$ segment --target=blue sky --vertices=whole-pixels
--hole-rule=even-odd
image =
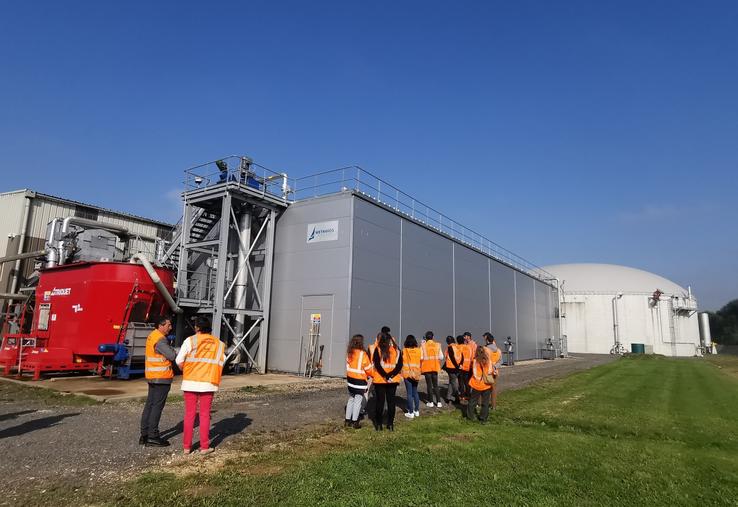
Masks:
[[[296,176],[356,163],[539,265],[567,262],[609,262],[646,269],[693,288],[704,308],[715,309],[738,296],[738,182],[738,3],[732,0],[699,2],[428,2],[17,2],[4,5],[0,18],[0,192],[24,187],[175,222],[179,208],[175,199],[185,167],[232,153],[246,153],[265,166]]]

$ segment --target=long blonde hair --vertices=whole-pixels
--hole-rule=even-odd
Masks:
[[[476,350],[475,357],[474,356],[475,361],[479,363],[483,368],[487,367],[489,362],[489,358],[483,346],[478,346]]]

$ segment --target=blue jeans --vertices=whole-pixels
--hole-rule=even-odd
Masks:
[[[407,396],[407,412],[419,411],[420,405],[420,400],[418,390],[418,382],[408,379],[404,379],[405,384]]]

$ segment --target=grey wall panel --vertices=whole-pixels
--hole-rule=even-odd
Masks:
[[[550,305],[550,287],[540,282],[535,281],[535,316],[536,324],[537,348],[545,347],[549,338],[553,338],[551,325],[552,321],[551,317],[552,313]]]
[[[537,344],[535,314],[534,295],[534,280],[526,275],[516,272],[515,275],[517,298],[517,318],[518,340],[518,358],[523,359],[537,357]]]
[[[268,369],[297,372],[301,361],[301,338],[305,331],[303,323],[303,300],[312,296],[327,296],[308,299],[320,301],[332,300],[330,329],[321,329],[321,344],[325,346],[323,374],[338,376],[344,375],[345,361],[344,357],[348,334],[349,290],[349,276],[351,253],[351,195],[346,194],[293,204],[279,218],[276,229],[269,338]],[[307,244],[308,224],[338,220],[338,240]]]
[[[384,324],[390,327],[394,335],[400,337],[402,333],[400,326],[400,288],[401,218],[379,207],[356,197],[354,203],[353,262],[352,269],[350,334],[363,334],[368,343]]]
[[[489,273],[488,258],[479,253],[460,245],[454,243],[454,267],[456,304],[455,305],[455,335],[468,331],[472,333],[473,337],[478,343],[482,343],[482,334],[490,330]]]
[[[496,337],[498,345],[502,345],[509,335],[515,344],[517,339],[516,324],[515,271],[511,268],[493,260],[490,260],[491,273],[492,301],[492,334]],[[516,347],[516,357],[523,358]]]
[[[453,311],[453,290],[452,243],[445,238],[411,222],[404,220],[402,230],[402,318],[401,329],[402,335],[413,334],[417,337],[429,330],[433,331],[439,340],[452,333]]]

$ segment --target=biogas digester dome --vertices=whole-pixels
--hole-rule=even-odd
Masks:
[[[624,266],[605,264],[564,264],[548,266],[544,268],[560,280],[562,292],[562,334],[566,336],[568,351],[576,353],[609,353],[618,341],[626,351],[631,351],[631,343],[644,344],[647,352],[672,356],[693,356],[700,353],[700,337],[697,310],[697,302],[691,291],[665,278],[649,272]]]

